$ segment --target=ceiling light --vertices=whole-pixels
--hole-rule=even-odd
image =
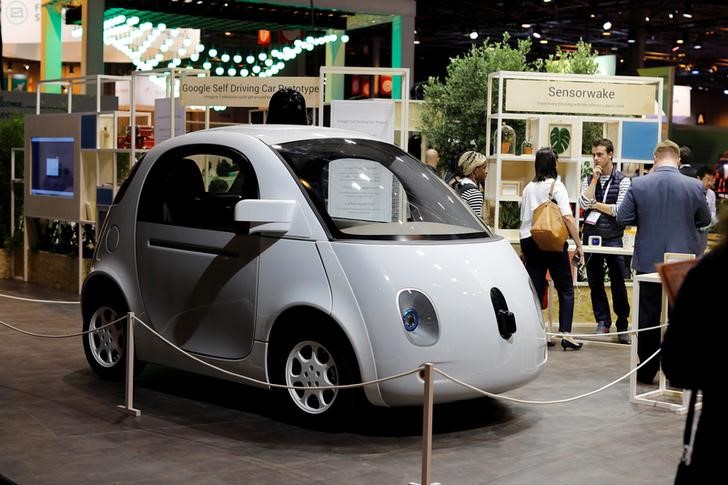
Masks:
[[[205,70],[210,70],[212,66],[210,62],[209,61],[205,61],[202,66]]]
[[[723,94],[728,95],[728,89],[725,89],[723,92]]]
[[[215,57],[217,56],[218,52],[215,48],[211,48],[208,52],[209,56],[214,58]]]
[[[469,36],[471,40],[475,40],[477,39],[479,34],[478,33],[477,31],[471,31],[469,35]]]
[[[228,76],[235,76],[237,72],[235,68],[234,67],[230,67],[227,72]]]
[[[256,65],[252,68],[253,73],[257,74],[260,73],[261,69],[260,66]]]
[[[692,76],[693,75],[697,75],[699,74],[699,70],[695,69],[691,71]]]
[[[227,31],[223,34],[226,36],[231,36],[233,35],[232,32]]]
[[[650,22],[650,18],[649,16],[645,16],[645,22]]]
[[[346,43],[349,42],[350,38],[349,35],[345,34],[343,34],[340,39],[342,43]]]
[[[420,41],[416,39],[413,42],[414,45],[419,45],[420,43]]]
[[[548,40],[544,39],[540,39],[539,42],[541,44],[547,44],[548,42]]]
[[[531,28],[532,25],[529,23],[522,23],[521,26],[523,29],[527,29]]]
[[[222,62],[226,62],[225,63],[229,62],[230,58],[229,54],[225,53],[223,53],[221,57]]]
[[[626,41],[630,44],[634,44],[636,41],[637,40],[631,38]]]
[[[606,21],[603,25],[603,29],[606,30],[610,30],[612,27],[612,23],[610,21]]]
[[[672,12],[668,13],[668,15],[669,19],[673,19],[674,17],[673,13]]]
[[[685,9],[682,14],[684,18],[691,19],[693,18],[693,10],[692,5],[688,4],[687,3]]]
[[[674,45],[676,46],[672,47],[672,52],[675,52],[679,50],[680,48],[680,46],[678,45]]]
[[[255,60],[254,56],[250,55],[249,54],[246,58],[246,62],[249,64],[251,64],[255,62]]]
[[[240,70],[240,76],[243,77],[247,77],[249,73],[249,71],[247,69],[243,68],[241,69]]]
[[[264,61],[267,57],[266,53],[262,52],[258,55],[258,59],[261,61]]]
[[[539,31],[534,30],[534,32],[532,34],[533,37],[537,39],[540,39],[541,37],[541,33],[537,32]]]
[[[242,62],[242,56],[239,54],[237,54],[233,56],[233,61],[238,64]]]
[[[594,19],[595,17],[596,19],[596,14],[592,13],[590,14],[590,18]]]
[[[676,41],[676,44],[681,45],[684,43],[684,40],[680,38],[679,37]]]
[[[606,37],[611,36],[611,32],[609,31],[604,31],[603,30],[602,35]]]
[[[215,74],[222,76],[224,73],[224,69],[222,66],[218,66],[215,70]]]

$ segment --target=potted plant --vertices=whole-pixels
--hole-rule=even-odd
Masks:
[[[533,144],[527,140],[524,140],[521,147],[521,154],[524,155],[529,155],[533,154]]]
[[[504,123],[500,128],[501,134],[501,138],[500,153],[510,153],[515,154],[515,130],[511,127]]]

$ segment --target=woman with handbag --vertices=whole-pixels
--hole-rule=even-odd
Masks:
[[[558,180],[558,157],[551,148],[540,148],[535,157],[535,177],[525,188],[522,196],[520,237],[521,247],[527,270],[532,280],[538,295],[542,295],[546,284],[546,272],[549,272],[556,288],[559,300],[559,331],[564,335],[561,341],[562,349],[580,350],[583,344],[566,335],[571,332],[574,310],[574,291],[571,266],[566,239],[570,235],[576,245],[576,259],[580,261],[583,257],[583,249],[569,201],[569,196],[563,183]]]

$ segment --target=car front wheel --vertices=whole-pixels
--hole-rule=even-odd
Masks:
[[[89,364],[93,371],[103,379],[119,381],[124,378],[126,365],[127,321],[123,319],[108,325],[126,314],[126,307],[118,303],[98,304],[90,317],[84,320],[83,330],[88,333],[83,335],[83,344],[86,357]],[[135,373],[141,371],[141,366],[135,363]]]
[[[277,357],[276,381],[291,387],[284,392],[290,407],[297,413],[312,421],[325,421],[338,419],[358,405],[362,389],[316,389],[322,387],[354,383],[358,382],[358,374],[353,357],[348,347],[338,339],[311,334],[288,339],[287,343]]]

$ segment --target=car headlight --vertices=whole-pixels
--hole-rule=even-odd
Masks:
[[[398,295],[398,305],[405,336],[414,344],[420,346],[430,346],[435,344],[439,339],[439,324],[435,308],[427,296],[419,290],[411,289],[404,289]]]

